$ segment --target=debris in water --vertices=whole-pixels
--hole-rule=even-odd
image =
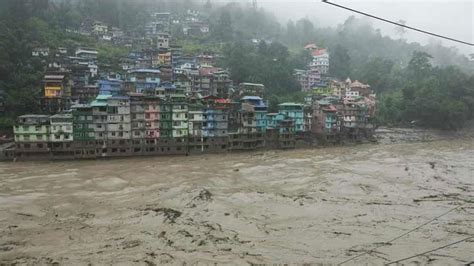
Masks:
[[[199,200],[210,201],[212,198],[212,193],[211,193],[206,189],[204,189],[200,191],[199,195],[194,198],[194,200]]]
[[[436,163],[434,162],[429,162],[430,165],[432,169],[434,169],[436,165]]]
[[[174,223],[176,222],[174,221],[182,215],[182,212],[169,208],[153,208],[147,207],[149,208],[146,208],[142,211],[152,211],[158,214],[163,214],[161,215],[165,216],[165,222]]]

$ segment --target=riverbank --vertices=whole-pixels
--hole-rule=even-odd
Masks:
[[[95,144],[72,143],[67,147],[59,147],[53,146],[49,148],[43,145],[43,149],[34,149],[27,152],[15,152],[14,142],[0,145],[0,161],[14,161],[18,160],[25,161],[52,160],[77,160],[88,159],[121,158],[147,156],[183,156],[194,155],[235,153],[284,149],[317,148],[324,148],[334,146],[352,146],[356,144],[371,143],[387,144],[394,143],[421,142],[438,140],[469,139],[474,139],[474,125],[459,131],[449,131],[415,128],[378,128],[372,136],[358,140],[342,139],[321,142],[315,139],[302,136],[298,138],[266,138],[262,136],[241,136],[237,139],[215,138],[209,138],[203,142],[203,139],[194,139],[187,142],[175,142],[168,140],[161,141],[151,145],[142,143],[138,144],[113,142],[109,147]],[[248,143],[248,147],[243,145]]]
[[[193,263],[213,264],[288,263],[314,263],[335,264],[365,252],[455,207],[461,206],[442,218],[353,261],[354,264],[368,263],[379,265],[447,244],[474,234],[474,195],[472,174],[474,170],[474,141],[466,139],[456,139],[376,145],[337,146],[328,148],[180,157],[154,157],[99,161],[37,162],[0,163],[0,263],[39,264],[128,264],[151,265]],[[422,264],[459,265],[473,261],[474,242],[469,241],[408,261]]]

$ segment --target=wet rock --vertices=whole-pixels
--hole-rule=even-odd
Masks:
[[[152,211],[156,213],[156,214],[160,214],[164,216],[165,218],[164,222],[175,223],[176,219],[180,217],[182,214],[182,212],[169,208],[155,208],[149,207],[147,208],[146,208],[142,211]]]
[[[153,262],[148,260],[144,260],[144,263],[148,266],[155,266],[158,265]]]
[[[225,216],[229,216],[231,214],[229,213],[224,213]]]
[[[197,196],[193,199],[196,200],[208,201],[212,200],[212,193],[210,192],[206,189],[202,189],[198,195],[199,196]]]
[[[232,170],[235,172],[239,172],[241,170],[237,169]]]

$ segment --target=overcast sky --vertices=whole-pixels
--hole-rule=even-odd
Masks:
[[[335,3],[394,21],[405,20],[407,25],[436,33],[442,35],[472,43],[474,42],[474,0],[354,0],[328,0]],[[323,3],[319,0],[257,0],[259,6],[274,13],[281,21],[285,26],[288,19],[297,20],[303,17],[307,17],[321,26],[335,26],[343,22],[349,15],[362,16],[334,6]],[[433,37],[420,33],[408,30],[404,37],[410,41],[416,41],[425,44],[431,39],[442,42],[443,46],[455,46],[461,53],[474,53],[474,47]],[[395,26],[370,18],[375,28],[380,28],[383,34],[387,34],[396,37],[395,32]],[[243,0],[237,2],[252,2],[249,0]]]

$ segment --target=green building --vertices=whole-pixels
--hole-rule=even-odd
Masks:
[[[294,122],[295,132],[297,133],[305,131],[304,130],[304,106],[303,104],[293,103],[281,103],[283,104],[279,104],[279,113],[284,115],[295,121]]]

